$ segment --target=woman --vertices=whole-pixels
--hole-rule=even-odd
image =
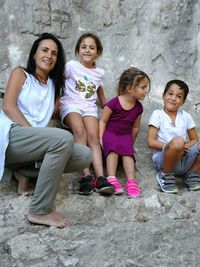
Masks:
[[[50,120],[54,111],[56,101],[59,96],[64,83],[63,77],[65,60],[64,59],[64,52],[60,41],[53,35],[48,33],[44,33],[34,42],[30,52],[26,68],[18,67],[13,69],[9,78],[3,102],[3,110],[0,115],[0,174],[0,178],[5,179],[11,176],[13,170],[22,176],[37,177],[37,181],[34,193],[27,216],[27,220],[32,223],[54,226],[61,228],[65,227],[68,223],[63,214],[52,210],[52,206],[55,199],[62,173],[71,172],[81,170],[86,167],[91,163],[91,154],[89,149],[85,145],[74,144],[74,138],[70,133],[62,129],[46,127]],[[41,166],[37,168],[36,163],[41,161]],[[19,185],[22,183],[18,174]]]

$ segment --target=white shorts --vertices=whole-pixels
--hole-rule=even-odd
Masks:
[[[72,99],[61,98],[60,101],[60,115],[62,123],[64,119],[69,113],[75,112],[79,114],[83,117],[88,116],[92,116],[98,119],[98,109],[96,103],[88,101],[78,100],[76,102]]]

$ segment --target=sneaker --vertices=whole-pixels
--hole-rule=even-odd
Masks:
[[[79,194],[82,195],[90,195],[94,190],[92,182],[93,179],[91,175],[87,175],[89,176],[83,177],[81,178],[80,183]]]
[[[187,186],[188,186],[189,190],[193,191],[198,190],[200,190],[200,174],[196,172],[188,172],[183,176],[184,182]]]
[[[109,183],[105,177],[101,176],[99,177],[98,177],[96,181],[95,188],[96,192],[106,195],[110,195],[114,193],[115,191],[115,189],[113,185]]]
[[[107,178],[108,182],[114,186],[115,190],[114,194],[117,195],[123,194],[124,192],[124,190],[122,186],[119,182],[117,178],[113,177],[109,177],[111,178]]]
[[[157,182],[158,182],[160,186],[162,191],[164,192],[171,193],[178,193],[178,189],[175,183],[175,178],[174,173],[166,173],[164,174],[160,172],[156,175]]]
[[[126,188],[128,197],[132,198],[136,198],[141,196],[141,191],[139,187],[138,182],[134,179],[129,179],[126,185]]]

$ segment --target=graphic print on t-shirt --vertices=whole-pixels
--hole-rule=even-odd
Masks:
[[[76,90],[79,91],[80,95],[85,98],[89,98],[94,94],[96,90],[96,86],[95,85],[88,76],[84,76],[84,77],[76,81]]]

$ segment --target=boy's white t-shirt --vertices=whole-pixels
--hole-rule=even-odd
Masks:
[[[175,126],[173,123],[170,117],[169,116],[163,109],[160,110],[156,109],[158,110],[154,110],[149,120],[149,125],[152,125],[158,128],[158,140],[167,143],[173,138],[177,136],[178,136],[182,137],[186,142],[187,138],[187,131],[195,127],[196,126],[194,121],[191,115],[187,112],[183,110],[178,110],[175,122]],[[159,151],[155,150],[154,154]]]
[[[70,60],[72,61],[67,62],[65,68],[65,78],[66,76],[65,84],[65,88],[64,95],[61,99],[61,102],[65,101],[72,103],[82,103],[85,101],[95,103],[97,99],[97,91],[100,86],[104,87],[103,86],[103,79],[105,72],[102,68],[97,67],[93,68],[87,68],[78,61],[74,60]]]

